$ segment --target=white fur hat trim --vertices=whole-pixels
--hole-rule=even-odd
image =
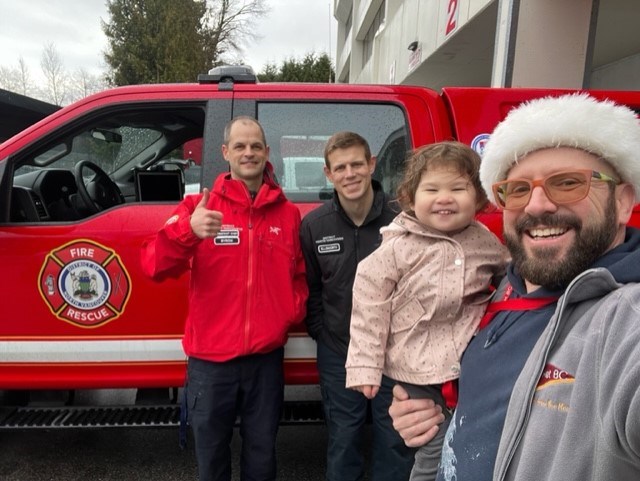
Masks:
[[[496,127],[484,149],[480,171],[480,177],[483,187],[490,197],[492,184],[505,179],[511,167],[527,154],[545,148],[570,147],[580,149],[593,154],[605,160],[612,165],[623,180],[633,185],[637,196],[640,192],[640,121],[632,110],[608,100],[599,101],[585,93],[576,93],[555,97],[546,97],[530,101],[511,111],[503,121]]]

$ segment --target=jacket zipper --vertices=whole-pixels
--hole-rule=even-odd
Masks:
[[[561,297],[556,311],[557,315],[554,324],[553,330],[549,335],[545,348],[540,357],[533,381],[525,398],[526,404],[526,411],[524,416],[518,424],[514,440],[510,445],[509,450],[500,466],[496,476],[493,477],[494,480],[502,481],[506,479],[506,472],[509,467],[521,440],[524,434],[525,427],[528,423],[532,406],[532,400],[535,393],[536,387],[542,374],[552,346],[558,334],[566,304],[566,300],[571,297],[573,286],[579,279],[586,276],[592,270],[587,270],[578,277],[573,280]]]
[[[504,480],[505,478],[507,469],[510,465],[519,444],[524,433],[524,428],[527,424],[529,419],[532,405],[531,401],[535,393],[535,390],[544,369],[544,362],[547,358],[553,342],[556,336],[564,307],[564,302],[565,296],[563,296],[561,305],[559,306],[557,318],[553,331],[550,335],[543,352],[538,362],[539,364],[535,372],[534,381],[531,385],[525,399],[527,403],[525,415],[519,423],[516,431],[514,441],[509,448],[508,454],[506,455],[498,473],[498,477],[493,479]]]
[[[247,354],[249,346],[250,330],[251,301],[253,298],[252,288],[253,290],[253,278],[254,250],[253,246],[254,242],[253,219],[253,205],[251,205],[249,209],[249,217],[248,228],[249,232],[248,241],[248,255],[247,280],[245,304],[244,327],[243,352]]]
[[[355,252],[355,256],[356,264],[359,263],[360,259],[359,250],[359,227],[356,226],[354,230],[354,236]]]

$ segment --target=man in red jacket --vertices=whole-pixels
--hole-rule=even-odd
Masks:
[[[230,165],[230,172],[218,176],[211,191],[205,188],[201,195],[186,197],[159,232],[142,247],[142,262],[145,273],[156,280],[178,276],[187,270],[191,271],[189,309],[182,346],[188,358],[187,379],[185,391],[188,420],[193,429],[200,481],[231,480],[230,442],[237,417],[241,420],[240,431],[243,441],[241,460],[242,479],[276,480],[275,440],[280,418],[284,392],[283,353],[289,327],[304,318],[307,289],[304,264],[299,242],[300,213],[274,182],[264,132],[260,124],[252,117],[237,117],[226,125],[222,155]]]

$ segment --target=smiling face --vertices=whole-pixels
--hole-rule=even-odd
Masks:
[[[462,174],[458,171],[449,169],[445,167],[435,167],[423,172],[411,206],[416,217],[423,225],[437,230],[446,234],[453,234],[466,228],[473,220],[475,216],[477,204],[476,190],[466,175]]]
[[[375,158],[367,160],[364,147],[359,145],[355,145],[347,148],[338,148],[332,151],[328,156],[328,162],[329,166],[325,166],[325,175],[332,182],[342,204],[346,201],[356,202],[361,200],[372,191],[371,178],[375,168]]]
[[[239,119],[232,124],[229,130],[228,143],[222,145],[223,158],[230,163],[231,178],[243,181],[251,191],[257,191],[262,183],[263,173],[269,154],[269,149],[266,145],[260,126],[254,121],[246,119]]]
[[[528,204],[520,209],[504,211],[504,237],[518,271],[525,280],[529,291],[534,290],[540,285],[552,289],[563,288],[577,275],[588,268],[605,252],[623,242],[626,224],[630,217],[634,202],[633,190],[629,184],[622,184],[616,187],[610,182],[592,181],[588,195],[582,200],[570,204],[556,205],[546,195],[542,187],[538,186],[533,189]],[[595,156],[581,150],[570,148],[550,148],[531,153],[514,165],[508,174],[507,179],[522,178],[532,180],[541,179],[551,174],[569,169],[586,169],[593,170],[618,178],[611,166]]]

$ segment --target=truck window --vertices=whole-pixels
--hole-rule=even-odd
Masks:
[[[125,203],[133,203],[147,200],[152,201],[179,202],[185,192],[197,192],[200,188],[200,164],[204,119],[204,108],[197,106],[182,106],[176,105],[142,108],[138,105],[132,105],[115,112],[111,111],[91,116],[73,129],[65,128],[24,156],[16,158],[11,197],[10,222],[65,222],[83,219],[99,211]],[[147,171],[155,175],[145,177],[145,183],[138,182],[138,173]],[[145,184],[154,196],[145,195],[141,188]],[[174,187],[177,172],[180,184]]]
[[[407,151],[411,148],[406,120],[402,108],[393,104],[323,103],[290,103],[260,102],[258,106],[258,118],[264,127],[270,149],[270,157],[278,180],[288,198],[295,202],[315,202],[329,198],[333,188],[324,175],[324,147],[328,138],[336,132],[343,130],[354,131],[366,138],[378,163],[373,177],[380,182],[387,193],[394,195]]]

